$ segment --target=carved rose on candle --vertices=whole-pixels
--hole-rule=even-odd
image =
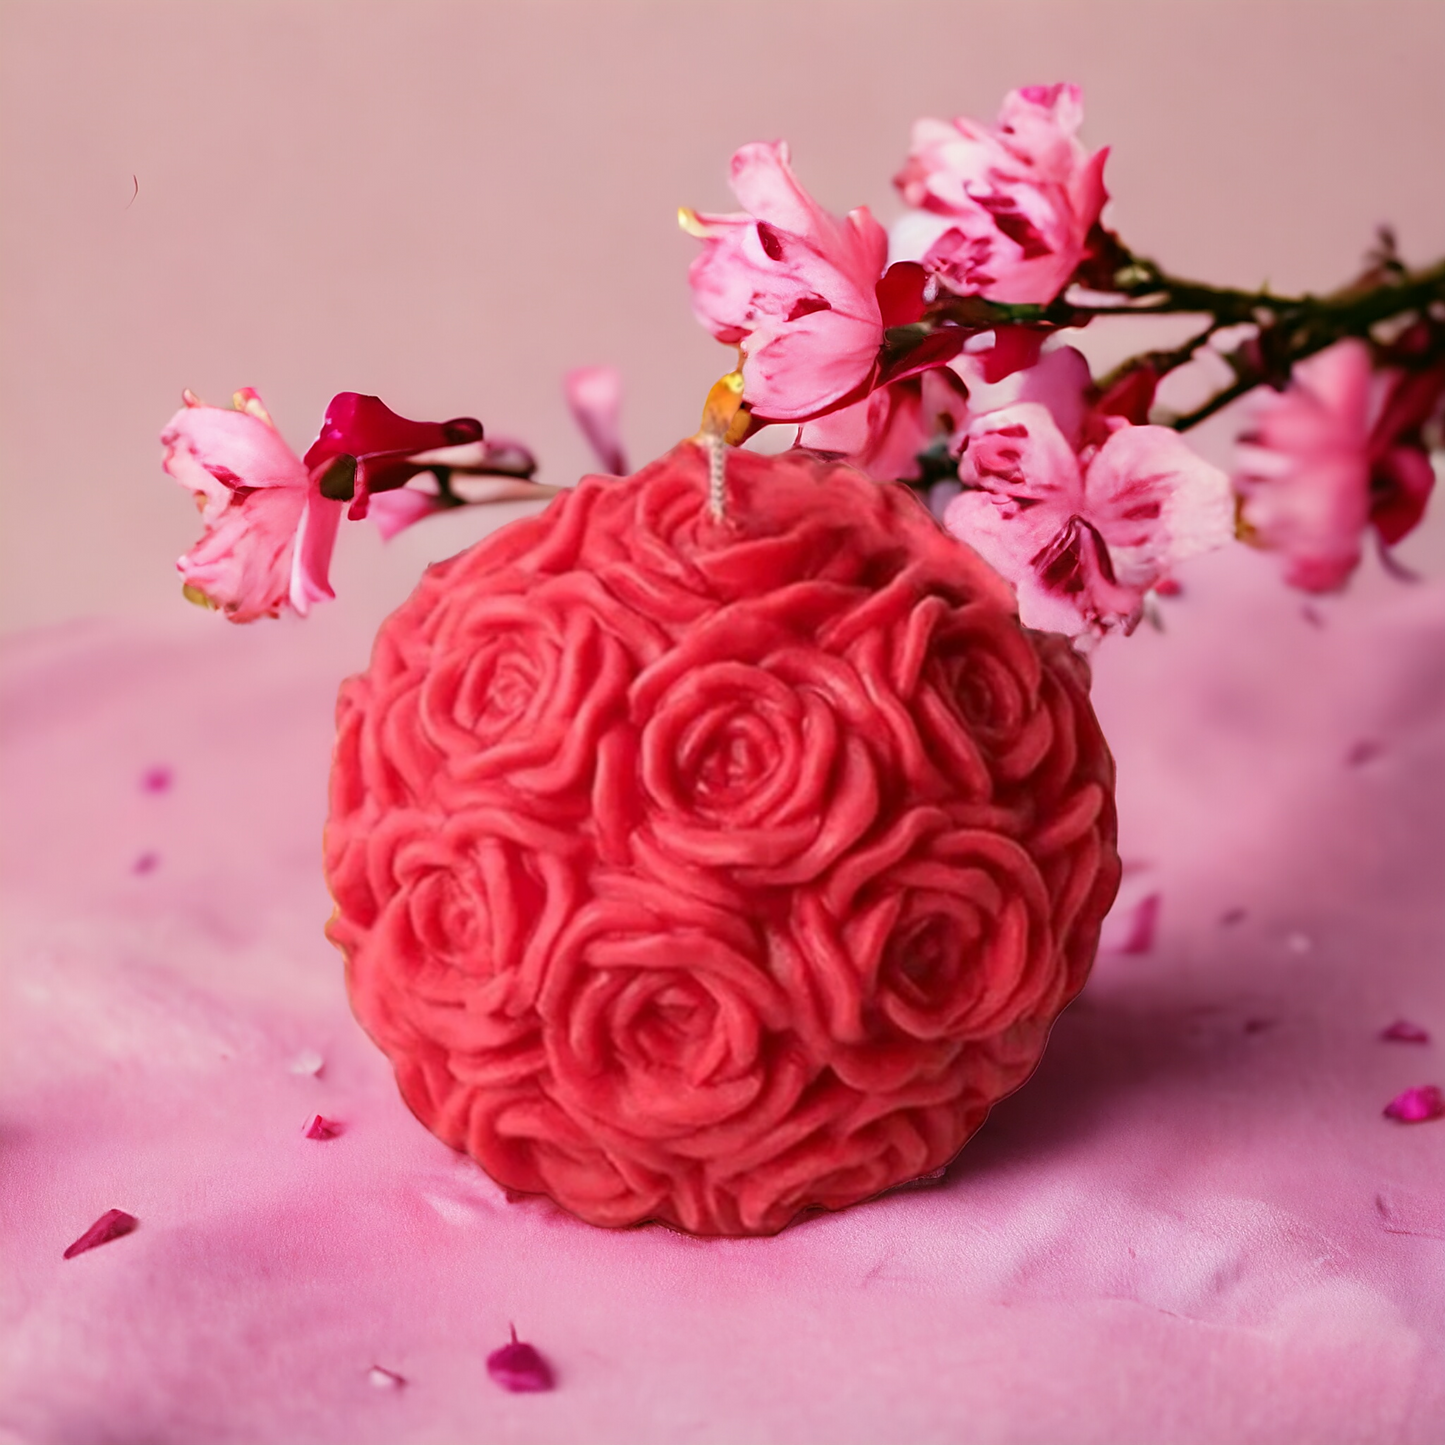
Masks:
[[[944,534],[910,493],[804,457],[730,456],[728,518],[708,516],[706,457],[689,443],[629,480],[588,479],[541,515],[508,528],[434,570],[380,632],[370,670],[343,687],[326,861],[356,1015],[394,1062],[405,1099],[427,1125],[513,1190],[545,1193],[584,1219],[611,1226],[657,1219],[697,1233],[772,1233],[807,1207],[838,1208],[945,1165],[997,1101],[1033,1070],[1054,1015],[1081,986],[1117,882],[1111,761],[1088,705],[1085,667],[1064,642],[1021,629],[1009,588],[972,552]]]

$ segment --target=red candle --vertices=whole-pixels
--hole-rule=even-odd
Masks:
[[[627,480],[594,478],[430,572],[379,632],[369,670],[342,687],[325,856],[354,1011],[394,1065],[404,1098],[424,1124],[510,1189],[545,1194],[586,1221],[617,1227],[654,1219],[699,1234],[771,1234],[807,1208],[837,1209],[941,1168],[1038,1061],[1052,1020],[1083,984],[1118,880],[1112,762],[1088,702],[1088,668],[1062,638],[1021,628],[1009,587],[971,551],[945,535],[910,492],[804,456],[729,452],[725,516],[708,508],[708,453],[689,442]]]

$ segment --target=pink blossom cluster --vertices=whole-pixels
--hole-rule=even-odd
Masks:
[[[1365,341],[1344,341],[1305,364],[1289,388],[1260,402],[1236,483],[1192,451],[1171,427],[1148,424],[1157,377],[1145,363],[1102,391],[1076,350],[1045,345],[1045,326],[969,326],[963,298],[1046,307],[1091,278],[1091,263],[1118,243],[1103,227],[1105,149],[1090,153],[1079,140],[1083,104],[1077,86],[1018,89],[1006,98],[996,124],[920,119],[895,184],[908,208],[888,236],[865,207],[839,221],[814,202],[794,176],[785,143],[745,145],[732,160],[732,184],[744,212],[730,215],[683,214],[683,226],[703,242],[690,274],[696,315],[718,340],[737,347],[751,426],[799,422],[798,445],[856,464],[880,480],[920,480],[926,463],[958,493],[941,513],[948,529],[975,548],[1015,586],[1025,623],[1073,635],[1135,625],[1151,589],[1171,587],[1177,564],[1239,536],[1284,554],[1291,583],[1314,590],[1340,586],[1356,564],[1367,527],[1393,544],[1418,522],[1433,479],[1421,435],[1445,394],[1445,362],[1428,362],[1439,350],[1397,345],[1401,363],[1381,368]]]

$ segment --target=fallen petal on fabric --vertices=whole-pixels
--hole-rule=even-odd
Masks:
[[[297,1054],[288,1067],[289,1071],[294,1075],[318,1077],[324,1066],[324,1060],[322,1055],[314,1049],[304,1049]]]
[[[555,1381],[551,1368],[545,1359],[531,1344],[518,1341],[514,1326],[511,1342],[489,1355],[486,1364],[489,1375],[501,1387],[514,1393],[547,1391],[554,1388]]]
[[[339,1122],[327,1119],[319,1114],[315,1114],[308,1122],[303,1131],[304,1137],[313,1140],[329,1140],[338,1137],[343,1131],[343,1127]]]
[[[1384,1116],[1399,1122],[1409,1123],[1429,1121],[1445,1116],[1445,1096],[1436,1085],[1423,1085],[1405,1090],[1389,1102],[1383,1111]]]
[[[1145,954],[1152,950],[1161,902],[1160,893],[1152,893],[1145,897],[1126,914],[1107,918],[1101,936],[1100,951],[1114,954],[1131,955]]]
[[[1398,1019],[1382,1031],[1379,1037],[1382,1041],[1425,1045],[1431,1043],[1431,1037],[1428,1031],[1421,1026],[1404,1019]]]
[[[122,1237],[134,1231],[138,1226],[138,1219],[125,1211],[113,1208],[108,1210],[64,1251],[63,1258],[69,1259],[96,1247]]]
[[[368,1372],[367,1379],[374,1388],[381,1390],[398,1390],[406,1384],[405,1378],[396,1373],[379,1366],[373,1366]]]

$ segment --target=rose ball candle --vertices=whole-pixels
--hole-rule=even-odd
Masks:
[[[354,1013],[394,1066],[404,1100],[428,1128],[512,1190],[542,1194],[586,1221],[611,1227],[655,1221],[707,1236],[774,1233],[805,1210],[842,1208],[943,1167],[1038,1062],[1053,1020],[1084,983],[1118,879],[1112,761],[1088,702],[1088,667],[1063,638],[1022,628],[1010,588],[969,548],[947,536],[910,491],[807,456],[728,453],[724,512],[709,507],[709,449],[689,442],[628,479],[593,477],[429,573],[379,632],[369,669],[341,689],[325,858]]]

